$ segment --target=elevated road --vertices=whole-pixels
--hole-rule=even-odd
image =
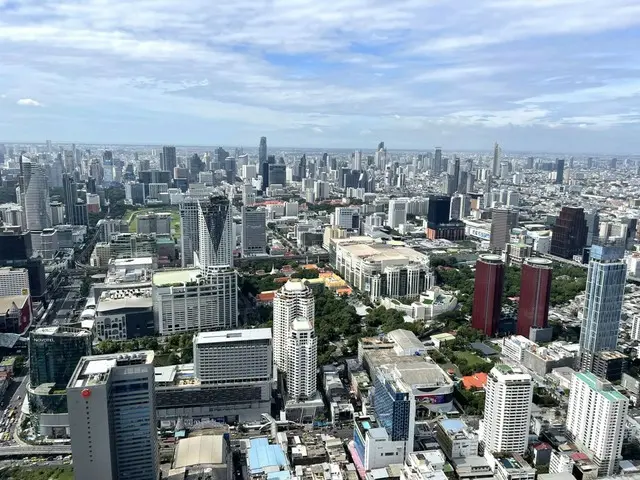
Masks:
[[[30,445],[28,446],[16,446],[0,447],[0,459],[32,457],[43,457],[63,455],[71,455],[71,447],[67,445],[51,446],[34,446]]]

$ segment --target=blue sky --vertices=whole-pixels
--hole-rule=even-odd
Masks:
[[[640,5],[638,0],[371,0],[187,0],[0,0],[0,141],[53,141],[252,145],[264,134],[271,145],[321,147],[374,147],[382,139],[389,148],[490,149],[496,139],[507,150],[632,153],[640,151]]]

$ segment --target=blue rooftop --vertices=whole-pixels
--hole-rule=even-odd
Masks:
[[[288,480],[291,478],[291,474],[289,470],[285,470],[281,471],[273,472],[267,474],[267,480]]]
[[[440,422],[442,426],[446,431],[450,431],[457,432],[465,429],[465,424],[463,421],[456,419],[444,419],[446,420],[441,420]]]
[[[249,468],[251,475],[255,474],[264,473],[264,470],[270,467],[284,468],[287,464],[286,459],[283,451],[279,445],[271,445],[265,437],[255,438],[250,440],[249,459]]]

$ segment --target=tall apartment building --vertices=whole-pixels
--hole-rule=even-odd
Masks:
[[[30,295],[29,278],[28,270],[24,268],[0,267],[0,297],[23,295]]]
[[[352,229],[359,229],[360,223],[360,214],[358,208],[348,207],[339,207],[334,210],[332,221],[332,226],[334,226],[351,230]]]
[[[533,383],[530,375],[524,373],[519,369],[510,367],[505,364],[498,364],[490,371],[485,387],[486,397],[485,401],[484,420],[481,439],[484,445],[485,450],[492,454],[502,452],[523,455],[528,445],[528,441],[533,391]]]
[[[290,323],[287,344],[287,369],[286,380],[288,397],[296,401],[303,401],[311,399],[316,396],[317,388],[317,340],[312,319],[297,317]]]
[[[193,331],[222,330],[237,328],[238,324],[237,311],[237,273],[234,269],[218,267],[215,272],[204,275],[200,269],[170,270],[154,272],[152,287],[154,319],[156,331],[162,335]]]
[[[244,206],[242,209],[242,257],[249,257],[259,255],[266,255],[266,214],[265,210]]]
[[[393,228],[397,228],[402,224],[406,223],[407,213],[407,204],[405,200],[401,199],[393,199],[389,201],[389,208],[388,223],[389,227]]]
[[[140,214],[136,216],[137,228],[137,233],[142,234],[171,234],[171,214],[166,212],[150,212],[146,214]]]
[[[290,326],[294,320],[301,317],[309,320],[313,322],[315,318],[315,306],[313,293],[308,286],[299,280],[289,280],[275,295],[273,302],[273,338],[274,360],[276,367],[281,371],[286,373],[288,365],[288,345]]]
[[[27,230],[36,231],[40,231],[51,226],[51,216],[49,200],[49,191],[48,182],[45,169],[42,165],[27,160],[21,159],[21,171],[20,194],[21,201],[25,218],[24,224]]]
[[[594,241],[591,251],[585,296],[582,327],[580,334],[580,364],[582,369],[592,371],[594,356],[601,351],[612,351],[616,349],[618,339],[624,292],[626,281],[626,264],[622,258],[624,254],[624,245],[599,245]]]
[[[629,400],[614,388],[610,382],[603,380],[588,372],[574,374],[571,385],[566,424],[567,432],[577,445],[588,455],[598,468],[599,476],[613,475],[618,473],[619,462],[624,438],[626,417],[628,412]]]
[[[199,202],[198,209],[199,248],[197,258],[197,264],[204,270],[217,267],[233,267],[233,250],[235,243],[233,236],[232,206],[226,197],[211,197],[207,200]]]
[[[510,243],[510,237],[511,229],[517,226],[518,220],[518,211],[516,210],[501,208],[494,208],[492,212],[490,246],[491,250],[504,250],[507,243]]]
[[[153,351],[83,357],[78,364],[67,386],[72,453],[74,458],[74,474],[76,478],[102,480],[134,479],[139,480],[158,480],[160,473],[154,383]]]
[[[488,336],[494,336],[498,332],[501,309],[502,296],[504,285],[504,279],[505,267],[500,255],[484,254],[479,257],[476,264],[474,295],[472,314],[472,327],[481,330]]]
[[[164,146],[163,149],[160,160],[160,170],[163,171],[169,172],[170,176],[173,176],[175,167],[177,166],[176,148],[173,146]]]
[[[552,261],[544,258],[532,257],[525,260],[522,267],[520,295],[517,324],[517,334],[529,338],[531,337],[531,329],[543,329],[548,327],[548,318],[550,302],[550,294],[552,278]]]

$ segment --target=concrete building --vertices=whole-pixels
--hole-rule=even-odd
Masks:
[[[0,297],[22,295],[30,295],[29,278],[28,270],[24,268],[0,267]]]
[[[83,357],[78,364],[67,386],[72,453],[74,457],[74,475],[78,478],[91,478],[97,480],[117,480],[127,478],[139,480],[158,480],[160,473],[154,384],[153,351]]]
[[[21,175],[20,194],[25,220],[24,224],[27,230],[36,231],[42,230],[51,226],[51,215],[49,201],[49,191],[48,182],[45,169],[42,165],[26,160],[21,160]]]
[[[136,216],[137,228],[137,233],[142,234],[161,234],[166,235],[171,234],[171,214],[163,212],[150,212],[145,214],[140,214]]]
[[[266,212],[262,209],[258,209],[250,207],[242,207],[242,256],[247,257],[267,255],[266,222]]]
[[[220,267],[233,267],[233,250],[235,243],[233,236],[232,206],[226,197],[211,197],[207,200],[199,202],[198,209],[199,249],[195,258],[195,263],[203,270]]]
[[[199,238],[200,234],[199,225],[199,206],[198,208],[199,199],[194,197],[185,197],[184,201],[179,205],[181,221],[180,224],[181,259],[183,268],[189,267],[194,265],[194,253],[199,252]]]
[[[331,225],[335,227],[343,228],[348,230],[359,229],[360,223],[360,214],[358,208],[348,207],[337,207],[334,212],[332,218]]]
[[[500,256],[492,254],[483,254],[477,259],[476,266],[474,296],[472,314],[472,327],[483,331],[486,336],[494,336],[498,333],[501,310],[502,296],[504,284],[505,265]]]
[[[204,275],[200,269],[168,270],[155,272],[152,280],[154,320],[156,332],[163,335],[192,331],[225,330],[236,328],[238,324],[237,311],[237,273],[232,269],[221,268]]]
[[[500,251],[505,250],[505,246],[510,240],[510,235],[511,229],[517,227],[518,221],[518,211],[516,210],[501,208],[493,208],[492,211],[490,246],[492,250]]]
[[[317,393],[317,340],[312,319],[297,317],[290,323],[287,347],[287,369],[286,377],[288,397],[295,402],[310,400],[316,397]]]
[[[536,480],[536,470],[532,467],[519,455],[511,455],[501,456],[496,459],[495,480]]]
[[[97,339],[119,341],[147,336],[151,336],[155,334],[152,294],[152,288],[139,285],[138,288],[108,289],[100,293],[96,304],[93,330]]]
[[[485,388],[486,395],[483,425],[481,429],[481,440],[484,445],[485,451],[491,454],[502,452],[523,455],[527,449],[533,390],[533,383],[530,375],[524,373],[519,369],[510,367],[504,364],[498,364],[490,371]]]
[[[625,422],[628,410],[629,400],[614,388],[612,384],[588,372],[575,374],[571,387],[570,392],[566,425],[567,431],[575,442],[590,458],[598,466],[598,475],[615,475],[618,471],[625,430]]]

